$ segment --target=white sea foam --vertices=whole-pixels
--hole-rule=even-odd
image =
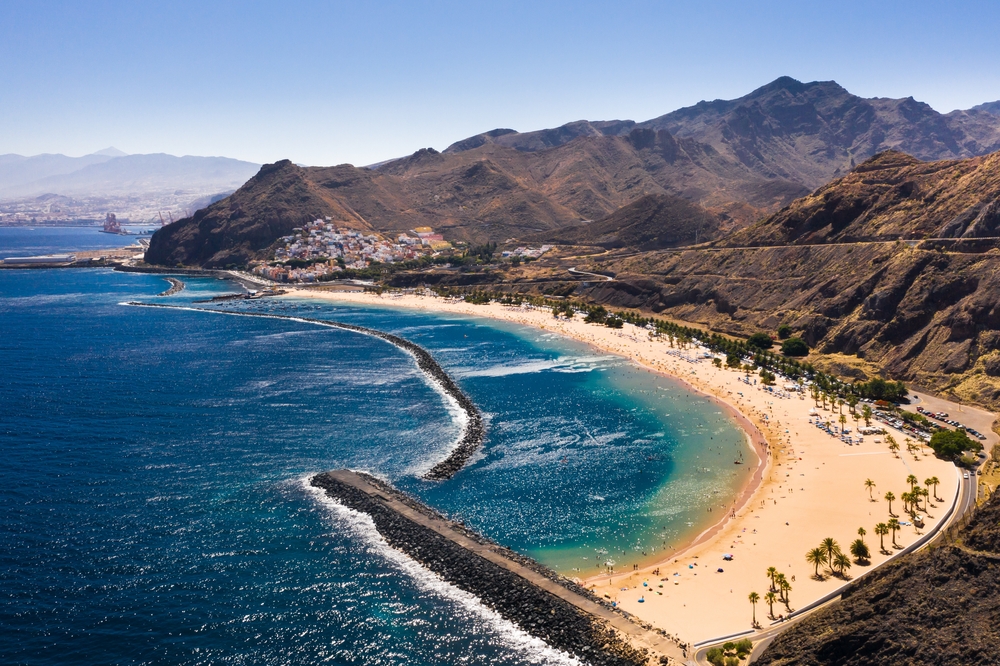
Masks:
[[[440,460],[446,459],[458,446],[464,437],[469,425],[469,418],[456,399],[448,393],[440,382],[428,373],[422,371],[422,375],[429,386],[442,396],[447,411],[458,428],[458,434],[445,451],[435,451],[433,456],[415,465],[414,470],[421,474],[427,472]],[[171,309],[198,312],[205,312],[232,316],[265,318],[302,323],[358,333],[377,338],[395,346],[410,355],[414,356],[409,350],[397,346],[390,341],[363,330],[347,329],[334,322],[327,322],[286,315],[273,315],[262,313],[239,312],[182,306],[160,306],[130,302],[122,302],[118,305],[145,307],[167,307]],[[412,329],[442,327],[450,324],[419,327],[411,327]]]
[[[582,357],[560,357],[556,359],[542,359],[518,363],[496,365],[488,368],[467,368],[459,369],[456,374],[463,377],[502,377],[520,374],[531,374],[549,371],[567,373],[589,372],[605,366],[609,362],[615,362],[620,360],[612,356],[586,356]]]
[[[525,632],[495,611],[485,606],[479,598],[449,583],[416,561],[390,546],[380,534],[370,516],[347,507],[328,496],[325,491],[310,484],[311,474],[300,478],[301,486],[321,506],[326,510],[328,516],[340,527],[346,528],[352,535],[364,540],[374,552],[392,564],[409,577],[423,590],[459,605],[482,620],[499,638],[507,646],[524,655],[531,663],[582,666],[581,662],[568,653],[553,648],[540,639]]]

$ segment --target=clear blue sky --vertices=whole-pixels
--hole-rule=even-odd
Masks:
[[[84,154],[112,145],[128,152],[222,155],[262,162],[286,158],[305,164],[371,163],[431,146],[441,150],[455,140],[499,126],[528,131],[580,119],[647,119],[705,99],[737,97],[784,74],[804,81],[833,79],[861,96],[914,97],[944,112],[1000,98],[1000,2],[853,1],[661,2],[370,2],[173,0],[169,2],[96,0],[69,2],[3,0],[0,11],[0,152]]]

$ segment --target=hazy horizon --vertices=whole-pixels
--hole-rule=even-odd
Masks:
[[[783,75],[803,81],[833,80],[862,97],[913,97],[944,113],[1000,99],[1000,59],[990,34],[1000,22],[1000,6],[985,2],[956,3],[945,11],[932,2],[842,3],[835,12],[782,0],[751,8],[730,0],[705,8],[656,3],[516,3],[497,9],[447,2],[355,6],[307,1],[291,7],[216,1],[130,4],[116,1],[80,8],[53,2],[7,3],[0,10],[4,31],[0,51],[7,65],[0,76],[7,103],[0,110],[5,131],[0,153],[85,155],[112,146],[130,154],[159,153],[229,157],[259,163],[287,158],[303,164],[370,164],[409,154],[422,147],[444,148],[456,140],[501,126],[527,132],[578,120],[649,119],[704,100],[737,98]]]

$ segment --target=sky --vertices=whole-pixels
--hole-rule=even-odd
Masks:
[[[913,97],[943,112],[1000,99],[1000,1],[796,1],[598,2],[533,2],[221,1],[4,0],[0,5],[0,153],[81,155],[112,146],[129,153],[220,155],[262,163],[286,158],[309,165],[368,164],[405,155],[425,146],[442,150],[455,141],[499,126],[530,131],[581,119],[649,119],[705,99],[736,98],[785,74],[803,81],[833,80],[863,97]]]

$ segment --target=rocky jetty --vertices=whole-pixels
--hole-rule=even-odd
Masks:
[[[481,413],[472,401],[461,390],[427,350],[404,338],[378,330],[346,323],[321,319],[275,314],[225,311],[202,308],[184,308],[231,315],[291,320],[357,332],[382,339],[407,352],[413,356],[419,368],[439,386],[445,394],[454,400],[467,417],[459,441],[447,458],[432,467],[422,478],[430,480],[447,480],[460,471],[481,445],[485,435],[485,428]],[[128,305],[150,307],[181,307],[168,305],[132,302]]]
[[[175,278],[168,277],[164,279],[170,284],[171,287],[157,295],[161,297],[171,296],[183,290],[186,286],[184,282]]]
[[[416,560],[448,582],[476,596],[486,605],[528,633],[545,640],[548,644],[570,653],[588,664],[632,666],[648,663],[648,655],[634,647],[604,621],[522,577],[516,571],[527,564],[523,556],[507,557],[511,562],[509,567],[502,566],[432,529],[409,518],[383,500],[395,500],[433,520],[446,523],[460,534],[488,547],[491,553],[514,554],[466,528],[454,523],[408,496],[368,475],[352,473],[375,488],[367,492],[338,478],[338,472],[317,475],[311,479],[311,483],[345,506],[370,516],[379,532],[389,545]],[[537,572],[545,569],[533,561],[530,570]],[[560,583],[560,577],[548,570],[548,578]]]

